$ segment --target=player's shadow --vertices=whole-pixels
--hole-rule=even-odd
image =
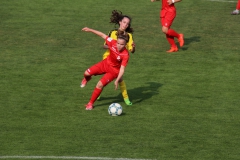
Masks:
[[[195,36],[193,37],[188,37],[190,38],[185,37],[184,40],[184,47],[183,45],[182,50],[187,50],[188,49],[188,45],[191,43],[198,42],[200,42],[200,38],[202,37],[198,36]]]
[[[134,105],[143,101],[149,99],[154,96],[159,94],[159,89],[162,85],[161,83],[155,82],[147,82],[140,87],[127,90],[128,94],[130,98],[130,99]],[[112,97],[104,96],[104,93],[102,94],[100,102],[101,101],[108,100],[112,100],[112,102],[124,102],[121,92],[121,91],[119,91],[120,93],[116,96]],[[109,101],[108,103],[103,103],[100,105],[95,105],[98,106],[104,106],[109,105]]]

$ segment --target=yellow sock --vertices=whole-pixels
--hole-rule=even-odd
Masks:
[[[126,85],[124,81],[122,80],[123,81],[119,83],[122,94],[123,98],[125,99],[128,98],[126,99],[130,98],[128,96]]]

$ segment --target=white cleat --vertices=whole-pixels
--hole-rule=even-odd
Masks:
[[[235,10],[231,12],[231,15],[238,15],[239,14],[239,10]]]

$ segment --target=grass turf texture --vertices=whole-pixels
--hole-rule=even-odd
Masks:
[[[239,16],[231,16],[230,12],[235,8],[235,3],[214,2],[202,0],[198,1],[186,0],[176,4],[178,14],[172,28],[185,34],[185,46],[176,53],[168,54],[164,52],[170,47],[161,31],[158,18],[160,3],[141,0],[135,1],[117,0],[98,1],[88,0],[83,2],[78,0],[17,0],[0,0],[0,23],[0,91],[1,95],[0,104],[0,156],[12,156],[16,155],[29,156],[37,155],[46,156],[66,156],[161,159],[168,160],[235,159],[239,159],[240,140],[239,135],[240,129],[239,104],[240,88],[239,81],[240,75]],[[115,92],[113,83],[109,84],[104,90],[100,101],[96,102],[94,111],[86,111],[84,106],[88,101],[95,85],[101,76],[94,77],[84,89],[79,88],[83,73],[89,66],[101,60],[104,51],[101,47],[103,43],[102,39],[90,33],[81,32],[81,28],[88,26],[106,33],[115,27],[108,23],[112,9],[117,9],[133,17],[132,26],[135,30],[134,37],[136,44],[136,53],[132,54],[124,77],[133,106],[126,106],[123,101],[119,90]],[[123,107],[123,115],[119,117],[110,117],[107,112],[108,106],[114,102],[120,103]]]

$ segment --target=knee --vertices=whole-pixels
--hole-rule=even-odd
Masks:
[[[163,26],[162,28],[162,32],[165,34],[167,34],[168,30],[168,28]]]
[[[101,81],[99,81],[96,86],[96,88],[101,89],[104,87]]]
[[[89,72],[86,70],[84,73],[85,76],[90,76]]]

